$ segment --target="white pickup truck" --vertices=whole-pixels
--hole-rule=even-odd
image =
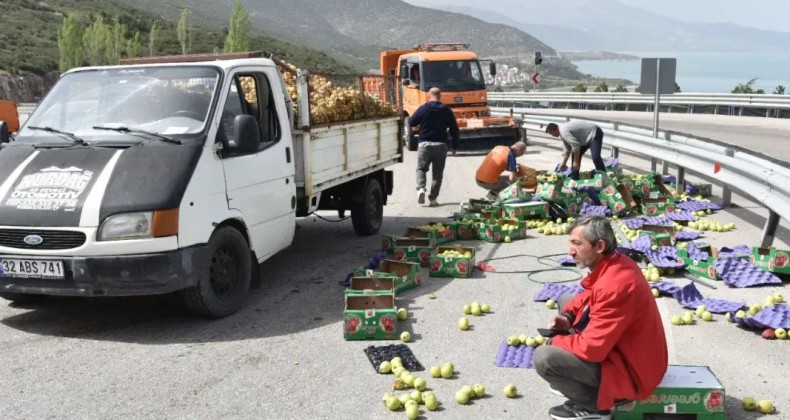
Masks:
[[[38,301],[50,295],[93,296],[120,296],[179,292],[190,311],[209,317],[225,317],[243,306],[259,264],[292,243],[297,218],[321,209],[350,211],[355,231],[363,235],[376,234],[382,222],[383,207],[393,187],[392,172],[384,169],[403,160],[399,117],[386,117],[311,126],[307,73],[299,71],[296,81],[298,96],[296,114],[285,82],[273,60],[243,55],[154,58],[145,63],[73,69],[65,73],[11,141],[0,144],[0,297],[13,301]]]

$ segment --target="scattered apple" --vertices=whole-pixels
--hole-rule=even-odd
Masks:
[[[708,322],[712,320],[713,318],[712,313],[708,311],[706,311],[702,313],[701,318],[704,321]]]
[[[481,311],[484,313],[490,313],[491,309],[490,305],[488,304],[482,304],[481,307]]]
[[[416,405],[407,405],[405,411],[408,420],[415,420],[420,417],[419,416],[419,406],[415,404]]]
[[[774,301],[777,303],[783,303],[784,301],[783,295],[779,293],[775,293],[777,294],[774,294]]]
[[[472,388],[476,398],[480,398],[484,396],[485,394],[485,388],[482,384],[476,383]]]
[[[394,367],[394,366],[398,366],[403,367],[401,357],[397,356],[390,360],[391,365]]]
[[[424,391],[427,387],[427,381],[422,378],[418,377],[414,379],[413,386],[417,391]]]
[[[441,366],[441,377],[445,379],[448,379],[452,377],[454,372],[454,366],[450,363],[446,363]]]
[[[783,328],[778,328],[774,331],[776,339],[787,339],[788,335],[787,336],[787,331]]]
[[[400,401],[402,406],[405,406],[409,400],[410,401],[411,401],[410,394],[406,393],[407,394],[403,394],[399,397],[398,397]]]
[[[773,329],[768,328],[763,331],[761,335],[764,339],[775,339],[776,337],[775,333]]]
[[[441,370],[439,366],[431,366],[430,371],[430,373],[431,377],[436,378],[442,377],[441,376]]]
[[[526,343],[528,336],[526,334],[522,334],[518,336],[519,340],[521,344],[526,344]]]
[[[505,236],[504,241],[506,243],[511,243],[512,241],[511,237],[509,236]]]
[[[674,325],[681,325],[684,323],[680,315],[673,315],[671,319],[671,323]]]
[[[738,310],[735,315],[736,318],[745,318],[746,316],[746,312],[742,310]]]
[[[660,295],[660,291],[656,288],[652,288],[652,293],[654,297],[658,298]]]
[[[525,343],[528,347],[536,347],[537,345],[535,338],[531,337],[528,337]]]
[[[546,338],[540,335],[536,337],[535,336],[535,340],[538,346],[544,344],[546,340]]]
[[[405,343],[406,343],[410,342],[411,338],[411,334],[407,331],[403,331],[400,336],[401,341]]]
[[[753,411],[757,408],[757,404],[754,398],[750,397],[744,397],[742,400],[742,406],[745,411]]]
[[[460,390],[455,393],[455,400],[458,404],[462,404],[463,405],[468,404],[469,400],[469,396],[468,393],[463,390]]]
[[[730,323],[734,322],[732,318],[731,312],[727,312],[725,315],[725,320]]]
[[[511,346],[519,346],[521,343],[521,341],[518,336],[510,336],[509,338],[508,336],[507,343]]]
[[[402,403],[400,399],[394,396],[391,396],[385,403],[388,409],[392,411],[396,411],[400,409],[402,405]]]
[[[556,302],[552,299],[550,299],[546,301],[546,304],[547,308],[551,309],[555,309],[557,306]]]
[[[758,304],[754,304],[749,307],[748,312],[750,315],[754,315],[761,311],[762,309],[762,307]]]
[[[705,305],[698,305],[695,311],[696,316],[701,318],[702,315],[707,309]]]
[[[506,397],[510,398],[514,398],[517,394],[517,389],[515,385],[513,384],[509,384],[504,387],[503,392]]]
[[[382,361],[379,367],[379,373],[385,374],[390,373],[391,373],[392,369],[391,363],[387,361]]]
[[[472,305],[471,308],[471,314],[475,316],[480,316],[482,313],[481,307],[478,305]]]
[[[466,314],[471,314],[471,306],[467,304],[463,306],[463,313]]]
[[[396,313],[398,320],[406,320],[408,316],[408,313],[406,309],[404,308],[399,308]]]
[[[427,395],[423,395],[423,399],[426,410],[431,411],[435,411],[438,407],[438,402],[434,394],[432,393],[431,393]]]
[[[420,405],[423,401],[422,400],[422,392],[416,389],[410,393],[410,399]],[[416,385],[416,380],[415,383]]]
[[[467,317],[462,317],[458,322],[459,329],[464,331],[469,329],[469,321]]]
[[[765,414],[769,414],[774,412],[774,408],[773,403],[769,400],[762,400],[757,403],[757,409],[760,413]]]
[[[682,316],[682,320],[685,325],[690,325],[694,323],[693,313],[690,311],[686,311]]]

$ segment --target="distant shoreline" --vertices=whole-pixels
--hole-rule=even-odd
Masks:
[[[577,51],[575,52],[560,52],[559,54],[564,58],[571,62],[576,61],[628,61],[641,59],[641,57],[632,55],[606,51]]]

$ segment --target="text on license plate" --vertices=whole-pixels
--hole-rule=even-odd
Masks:
[[[8,259],[4,258],[0,258],[0,268],[3,276],[21,278],[39,278],[60,279],[64,278],[64,271],[62,261],[46,260]]]

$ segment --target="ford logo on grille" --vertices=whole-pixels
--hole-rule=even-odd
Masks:
[[[24,237],[23,241],[27,244],[33,246],[41,244],[43,242],[43,238],[41,236],[37,235],[29,235],[25,237]]]

